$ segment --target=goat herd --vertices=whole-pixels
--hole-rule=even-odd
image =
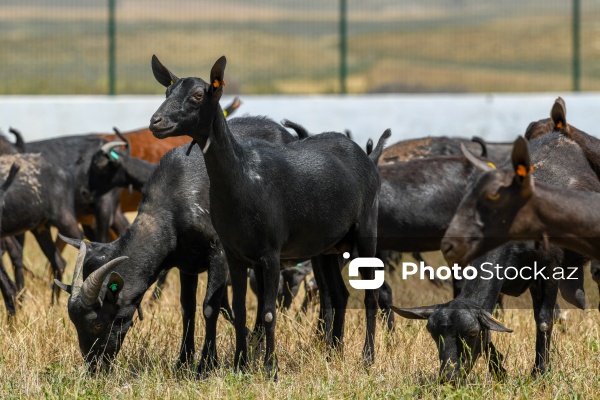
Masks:
[[[235,325],[235,368],[243,368],[247,362],[246,293],[250,266],[259,305],[253,333],[265,340],[264,370],[276,380],[275,329],[278,297],[297,289],[298,278],[280,280],[289,270],[306,275],[308,259],[319,291],[319,331],[330,350],[342,347],[348,293],[341,273],[345,251],[356,257],[384,257],[384,252],[442,251],[448,262],[481,270],[483,263],[522,268],[538,263],[551,271],[546,276],[465,280],[455,286],[455,298],[447,303],[414,308],[394,307],[389,286],[365,290],[366,333],[362,356],[366,364],[373,363],[376,316],[381,307],[391,328],[394,312],[406,318],[427,319],[427,328],[439,349],[441,380],[452,381],[469,372],[475,360],[485,352],[494,376],[503,376],[502,355],[492,344],[490,331],[512,332],[491,315],[502,293],[517,296],[530,289],[537,330],[533,375],[545,372],[548,366],[558,290],[569,304],[584,308],[583,269],[591,258],[600,258],[600,215],[591,205],[600,199],[600,141],[567,123],[565,101],[557,99],[551,110],[551,118],[531,123],[524,134],[513,144],[435,137],[404,141],[382,150],[391,133],[388,129],[364,151],[344,134],[332,132],[311,135],[301,126],[288,120],[281,125],[264,117],[225,118],[239,106],[238,100],[224,111],[219,104],[224,89],[225,56],[213,65],[208,83],[199,78],[178,78],[154,56],[152,62],[153,75],[166,89],[166,99],[151,118],[149,129],[114,135],[89,134],[25,143],[18,131],[15,145],[2,138],[0,172],[4,181],[0,188],[2,246],[8,251],[15,270],[14,284],[0,264],[0,285],[8,314],[13,315],[24,284],[22,253],[24,233],[31,230],[51,265],[55,278],[52,302],[58,298],[61,289],[69,293],[68,314],[76,329],[81,352],[92,371],[110,366],[128,332],[145,292],[172,267],[180,268],[183,331],[179,363],[193,362],[198,273],[209,272],[204,303],[205,337],[197,372],[204,375],[217,366],[217,320],[220,312]],[[65,242],[79,248],[71,286],[61,282],[65,264],[60,252]],[[360,268],[363,279],[374,279],[373,268]],[[138,211],[131,226],[122,213],[127,211]],[[54,243],[49,227],[56,227],[62,236]],[[227,297],[227,284],[232,284],[232,308]],[[577,279],[564,279],[569,268]],[[600,286],[600,270],[592,269]]]

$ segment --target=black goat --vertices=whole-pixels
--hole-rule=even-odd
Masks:
[[[265,365],[268,375],[277,378],[274,333],[276,318],[276,303],[280,259],[303,259],[312,256],[316,276],[328,277],[318,284],[322,292],[327,283],[331,289],[331,298],[335,312],[333,319],[333,340],[341,344],[347,296],[340,271],[338,254],[356,246],[360,257],[371,257],[375,255],[376,238],[378,177],[376,163],[390,132],[386,131],[370,157],[344,134],[329,132],[281,146],[252,140],[242,141],[234,138],[220,108],[219,100],[223,92],[226,59],[222,56],[212,67],[209,84],[198,78],[177,78],[153,56],[152,65],[155,78],[167,88],[167,98],[151,118],[150,128],[158,139],[187,134],[202,147],[210,184],[211,219],[225,250],[233,288],[233,307],[235,314],[236,345],[235,366],[242,367],[246,364],[245,298],[247,282],[246,271],[248,264],[254,265],[257,275],[263,274],[263,287],[258,290],[264,293],[264,302],[259,299],[258,314],[263,318],[266,328]],[[366,361],[371,362],[374,356],[374,337],[377,294],[375,290],[366,290],[367,332],[363,354]],[[322,304],[322,312],[332,308]],[[373,270],[365,273],[371,279]]]
[[[109,153],[113,147],[124,143],[112,143],[93,135],[81,135],[56,138],[26,143],[26,151],[32,153],[40,153],[49,161],[55,165],[64,168],[72,174],[74,181],[74,190],[70,193],[63,193],[62,196],[74,196],[75,213],[78,219],[85,225],[90,226],[89,216],[95,217],[96,227],[94,231],[86,228],[85,231],[87,236],[97,241],[106,242],[110,240],[109,231],[111,224],[118,230],[117,235],[129,224],[119,210],[118,201],[121,189],[115,189],[97,195],[97,188],[91,185],[97,182],[93,179],[91,164],[94,157],[98,152]]]
[[[497,376],[505,373],[501,365],[502,357],[495,349],[490,339],[490,330],[510,331],[490,316],[500,291],[508,295],[517,296],[529,289],[534,305],[534,313],[537,329],[534,369],[531,374],[536,375],[545,371],[549,362],[549,354],[553,324],[553,314],[559,287],[565,300],[578,307],[584,307],[585,301],[581,279],[573,280],[558,280],[553,273],[558,270],[567,271],[575,267],[577,278],[581,277],[583,265],[589,260],[579,254],[550,245],[547,251],[540,249],[531,242],[522,243],[510,242],[475,260],[473,265],[478,271],[478,277],[473,280],[466,280],[462,291],[457,298],[447,303],[433,306],[408,309],[394,309],[401,315],[408,318],[428,319],[428,328],[437,344],[441,363],[440,373],[443,379],[455,380],[462,373],[468,373],[477,357],[484,351],[491,356],[490,368]],[[537,181],[589,191],[600,191],[600,183],[587,161],[581,148],[574,142],[558,132],[553,132],[531,141],[531,157]],[[490,279],[482,279],[485,273],[483,267],[485,262],[504,267],[513,266],[519,269],[536,264],[546,267],[549,276],[537,276],[530,279],[504,279],[494,276]],[[464,266],[471,259],[470,255],[458,258],[453,255],[453,241],[444,238],[442,249],[448,262],[457,262]],[[450,229],[446,233],[446,238],[454,236],[468,236],[470,240],[477,241],[479,236],[469,231]],[[470,185],[469,192],[476,193],[489,180],[489,176],[481,176]],[[527,163],[523,163],[519,154],[513,152],[512,161],[514,165],[522,165],[524,176],[530,172]],[[501,226],[508,223],[508,219],[500,214],[492,214],[493,224]],[[503,201],[502,192],[487,193],[489,202]],[[474,215],[469,215],[470,221],[484,221],[491,216],[481,215],[473,208]],[[474,199],[468,195],[461,202],[461,209]],[[485,165],[480,160],[472,159],[478,165]],[[496,238],[497,244],[501,244],[504,238]],[[455,228],[459,225],[453,220],[451,226]],[[461,218],[459,213],[454,218]]]
[[[79,238],[83,236],[78,228],[74,213],[73,195],[64,195],[74,193],[72,175],[67,171],[49,162],[40,154],[13,154],[0,157],[0,173],[6,174],[12,164],[17,163],[20,167],[20,171],[12,185],[11,189],[5,196],[2,223],[2,237],[13,236],[31,231],[38,242],[44,254],[49,260],[53,270],[55,278],[61,278],[65,264],[52,239],[49,228],[53,226],[68,235]],[[53,299],[58,296],[57,288],[55,288]]]
[[[126,152],[110,149],[102,148],[93,155],[90,170],[90,177],[89,181],[90,185],[94,190],[94,196],[97,197],[109,192],[116,187],[125,188],[130,188],[135,190],[141,192],[144,185],[148,180],[155,166],[155,164],[131,156]],[[120,143],[107,143],[114,145],[120,145]]]
[[[219,310],[223,308],[230,319],[233,315],[226,301],[227,271],[220,242],[211,222],[209,210],[209,182],[203,158],[198,148],[189,149],[187,145],[170,151],[160,160],[143,189],[143,198],[134,222],[119,239],[111,243],[86,243],[87,255],[81,260],[83,269],[80,274],[86,283],[106,263],[125,256],[130,258],[127,263],[115,267],[114,272],[106,270],[92,280],[102,289],[84,301],[81,296],[71,296],[68,303],[69,315],[77,330],[81,352],[92,368],[99,362],[105,365],[116,356],[133,320],[133,316],[147,290],[162,272],[175,266],[180,269],[181,294],[180,298],[183,316],[183,331],[179,362],[192,361],[195,350],[194,341],[196,306],[197,273],[209,271],[207,291],[202,310],[206,323],[206,333],[199,370],[203,371],[213,367],[217,361],[216,342],[216,324]],[[296,140],[282,127],[266,118],[234,118],[230,124],[236,138],[254,135],[279,143]],[[113,277],[117,282],[116,291],[107,291],[107,287],[113,283]],[[72,245],[80,246],[81,242],[69,240]],[[73,290],[62,284],[65,290]],[[184,155],[191,150],[190,156]]]

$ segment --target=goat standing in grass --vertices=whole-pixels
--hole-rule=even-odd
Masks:
[[[212,222],[224,247],[232,282],[236,337],[235,365],[242,368],[246,363],[246,308],[247,266],[253,265],[259,279],[259,292],[264,292],[264,301],[259,301],[258,312],[265,324],[266,336],[265,367],[268,374],[276,379],[275,337],[276,307],[280,259],[302,259],[313,257],[313,266],[322,292],[327,287],[331,304],[335,311],[332,321],[332,343],[341,345],[345,310],[348,295],[339,267],[341,252],[351,250],[356,246],[359,256],[372,258],[375,254],[379,179],[376,164],[390,132],[386,131],[370,156],[343,134],[330,132],[284,145],[274,145],[258,140],[239,141],[233,138],[219,104],[224,85],[225,57],[221,57],[212,67],[209,84],[199,78],[177,78],[153,56],[152,65],[155,78],[167,88],[166,99],[152,117],[150,127],[157,138],[188,135],[202,147],[210,184],[210,212]],[[372,362],[374,355],[375,320],[377,308],[377,290],[367,290],[364,295],[367,314],[367,332],[363,354],[366,362]],[[373,271],[368,269],[365,278],[372,279]]]

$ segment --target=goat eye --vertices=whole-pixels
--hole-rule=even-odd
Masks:
[[[479,330],[475,330],[468,332],[468,336],[470,337],[474,337],[478,335],[479,334]]]
[[[99,323],[101,322],[97,323],[94,323],[91,328],[92,332],[96,333],[97,334],[101,332],[102,332],[103,328],[103,323]]]
[[[199,92],[195,93],[194,92],[193,97],[198,100],[199,100],[203,98],[203,94]]]
[[[500,198],[500,194],[498,193],[493,193],[495,194],[488,193],[486,197],[490,200],[495,201],[499,199]]]

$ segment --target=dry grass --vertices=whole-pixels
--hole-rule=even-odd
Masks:
[[[503,322],[516,331],[511,334],[493,334],[498,348],[506,354],[507,381],[496,383],[489,375],[483,360],[479,361],[467,382],[458,388],[439,384],[436,379],[438,364],[436,351],[422,321],[398,320],[394,332],[388,333],[378,326],[377,341],[377,360],[371,368],[364,368],[359,361],[364,335],[364,319],[362,310],[350,310],[346,322],[345,352],[327,361],[321,345],[315,340],[316,315],[313,310],[305,316],[298,314],[299,298],[287,314],[279,314],[277,329],[277,351],[280,369],[279,383],[270,382],[261,372],[261,357],[258,353],[250,371],[243,374],[233,373],[231,366],[234,348],[233,328],[221,319],[219,323],[218,349],[222,366],[207,380],[197,381],[192,372],[174,370],[180,337],[177,272],[171,274],[160,305],[151,309],[144,300],[145,320],[136,322],[128,336],[111,372],[97,376],[87,375],[79,352],[75,330],[66,313],[66,297],[62,296],[59,307],[49,308],[50,291],[44,268],[45,260],[32,243],[26,255],[26,262],[38,278],[28,277],[26,299],[15,320],[11,324],[2,323],[0,338],[0,397],[57,398],[133,398],[369,398],[394,397],[431,398],[435,397],[500,398],[591,398],[597,396],[600,367],[600,317],[597,310],[570,310],[566,332],[555,330],[552,349],[552,370],[542,378],[532,381],[528,375],[533,363],[534,323],[527,299],[511,299]],[[410,306],[443,301],[450,298],[450,290],[435,288],[430,283],[417,281],[401,282],[398,275],[391,275],[391,282],[395,290],[395,303]],[[65,280],[70,281],[76,251],[70,248],[66,254],[70,266]],[[252,325],[256,306],[255,298],[250,294],[248,326]],[[203,323],[198,321],[197,342],[203,339]],[[588,294],[597,305],[597,292],[590,286]],[[202,279],[198,296],[202,300],[205,288]],[[433,264],[437,253],[425,255]],[[352,298],[352,304],[360,304],[360,299]],[[2,309],[0,319],[6,320]]]

